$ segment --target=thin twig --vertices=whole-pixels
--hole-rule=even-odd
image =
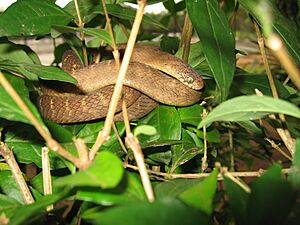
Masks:
[[[193,30],[192,22],[191,21],[187,13],[185,16],[184,26],[182,32],[181,40],[180,43],[180,47],[183,48],[183,52],[182,59],[186,62],[188,62],[189,54],[190,50],[190,46]]]
[[[111,20],[109,16],[107,11],[106,4],[105,0],[102,0],[102,4],[104,12],[106,18],[106,22],[109,33],[112,41],[113,53],[114,58],[116,63],[116,66],[119,70],[120,68],[120,56],[115,40],[111,23]]]
[[[229,137],[229,141],[230,155],[230,170],[231,172],[234,171],[235,162],[234,155],[233,141],[233,137],[232,132],[230,129],[228,132]]]
[[[227,177],[229,179],[235,183],[245,191],[245,192],[250,193],[251,193],[251,188],[250,190],[249,186],[244,183],[239,179],[235,176],[233,176],[232,172],[228,172],[228,169],[225,167],[221,167],[221,164],[219,163],[217,163],[216,167],[217,167],[222,175],[223,176]]]
[[[0,83],[6,91],[12,98],[20,108],[28,119],[36,129],[46,142],[51,149],[57,153],[73,163],[74,163],[79,169],[81,165],[80,160],[75,157],[67,151],[57,142],[53,139],[51,135],[47,130],[43,128],[37,119],[31,111],[11,85],[7,80],[1,71],[0,72]]]
[[[153,174],[159,176],[165,177],[171,179],[183,178],[192,179],[203,178],[207,177],[212,173],[204,173],[178,174],[170,173],[158,172],[150,170],[146,170],[149,174]],[[258,177],[262,175],[264,171],[265,170],[260,170],[259,171],[255,171],[235,172],[227,172],[230,173],[232,176],[237,177]],[[133,165],[127,164],[123,164],[125,168],[129,168],[134,170],[138,170],[138,167]],[[288,169],[282,169],[282,173],[284,174],[288,174],[290,170],[290,168],[286,168]],[[222,180],[223,178],[220,176],[218,176],[218,180]]]
[[[82,47],[84,59],[84,63],[87,67],[88,63],[88,59],[87,50],[85,44],[84,45],[85,40],[85,36],[83,32],[80,32],[80,36],[81,40],[83,43]],[[79,7],[78,4],[78,0],[74,0],[74,3],[78,19],[78,27],[82,29],[84,28],[84,22],[82,20]]]
[[[146,0],[139,0],[138,3],[139,7],[138,7],[136,15],[127,45],[122,63],[119,72],[118,76],[114,90],[109,107],[108,113],[105,122],[103,130],[98,136],[96,142],[92,148],[90,152],[90,159],[93,159],[98,150],[102,144],[109,136],[113,119],[116,109],[119,100],[122,92],[123,83],[128,67],[129,63],[133,50],[136,39],[142,20],[145,6],[146,6]]]
[[[50,165],[49,154],[49,150],[47,147],[43,147],[42,150],[42,167],[43,183],[44,195],[51,195],[52,193],[52,182],[50,170]],[[49,211],[53,210],[54,206],[53,205],[49,205],[46,210],[49,212]]]
[[[206,127],[204,124],[203,129],[203,134],[204,150],[204,154],[201,160],[202,161],[201,168],[202,172],[203,172],[207,169],[208,165],[207,160],[207,144],[206,131]],[[206,109],[204,109],[202,114],[201,117],[202,115],[202,120],[207,116],[207,112]]]
[[[82,165],[80,169],[85,169],[90,165],[91,161],[89,159],[89,151],[87,146],[83,140],[79,138],[78,138],[74,140],[73,141],[76,147],[77,152],[78,152],[81,163],[81,165]]]
[[[258,37],[258,42],[260,50],[263,60],[267,75],[268,79],[271,89],[273,97],[278,99],[279,97],[275,84],[271,70],[269,64],[266,54],[264,45],[265,45],[261,32],[257,23],[255,22],[254,21],[254,25],[256,33]],[[288,149],[292,155],[294,151],[294,145],[295,141],[294,140],[287,129],[277,128],[276,130]],[[286,122],[285,115],[283,114],[278,114],[279,118],[284,125]],[[300,78],[300,72],[299,75],[299,80]]]
[[[269,64],[266,54],[265,48],[264,45],[264,38],[263,38],[257,23],[254,20],[254,24],[255,30],[257,35],[258,43],[262,57],[263,61],[266,71],[267,77],[269,82],[273,97],[278,98],[280,98],[279,97],[275,84],[271,70]]]
[[[143,186],[146,194],[149,201],[152,202],[155,200],[153,191],[148,173],[145,165],[143,152],[137,139],[132,133],[129,133],[125,139],[128,146],[132,149],[137,165],[138,170],[140,174]]]
[[[0,153],[3,157],[10,168],[11,171],[19,188],[23,198],[25,204],[30,204],[34,202],[34,200],[27,184],[17,163],[13,153],[11,149],[7,148],[9,147],[5,144],[6,143],[0,142]]]
[[[297,88],[299,91],[300,89],[300,71],[293,61],[286,48],[282,41],[277,35],[273,34],[267,38],[267,46],[272,50],[274,54],[280,62],[291,79],[291,80]]]
[[[122,112],[125,126],[126,132],[127,137],[131,132],[129,121],[128,113],[126,103],[123,99],[122,104]]]
[[[120,144],[123,151],[127,154],[128,152],[119,134],[115,123],[113,123],[112,126],[116,136]]]
[[[265,140],[269,142],[271,144],[272,148],[274,148],[276,150],[285,157],[291,161],[292,161],[292,157],[286,154],[274,141],[268,138],[265,138]]]
[[[291,155],[293,155],[295,150],[295,146],[296,142],[294,138],[293,139],[290,133],[287,129],[280,128],[276,128],[276,130],[278,134],[289,151]],[[263,96],[263,93],[261,92],[257,89],[255,89],[256,95],[259,96]],[[276,120],[276,116],[274,114],[270,114],[268,117],[272,119]],[[285,123],[285,119],[284,115],[280,114],[283,115],[280,118],[282,122],[284,121]],[[264,125],[264,123],[260,123],[263,125]]]

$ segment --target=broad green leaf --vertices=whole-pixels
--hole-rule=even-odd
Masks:
[[[182,193],[196,184],[198,184],[202,180],[204,179],[173,179],[166,182],[164,182],[156,183],[154,187],[155,197],[156,195],[157,199],[171,198],[176,198]]]
[[[139,139],[141,143],[141,144],[146,143],[157,141],[180,140],[181,134],[181,127],[180,118],[178,114],[178,113],[174,107],[166,106],[161,105],[154,110],[139,122],[139,126],[145,124],[153,126],[157,130],[157,134],[152,136],[150,136],[140,135]]]
[[[79,138],[83,139],[85,143],[89,146],[92,146],[95,142],[97,138],[99,132],[103,127],[104,123],[105,122],[102,121],[98,122],[90,122],[86,124],[82,125],[74,125],[70,127],[68,126],[69,129],[74,128],[75,130],[74,135],[78,138]],[[112,130],[110,135],[110,139],[106,141],[103,145],[104,146],[108,147],[119,141],[118,140],[117,137],[113,130]],[[125,132],[125,128],[124,123],[120,122],[118,122],[117,124],[116,122],[118,132],[121,137]]]
[[[40,35],[49,34],[50,30],[53,25],[67,25],[71,20],[73,18],[62,9],[60,7],[49,1],[25,0],[21,0],[23,1],[18,1],[5,10],[0,16],[0,37],[7,36],[25,36]]]
[[[141,126],[137,126],[134,130],[134,136],[138,136],[139,134],[150,135],[155,135],[157,132],[155,128],[155,127],[148,125],[139,125]]]
[[[52,32],[52,36],[55,37],[59,36],[60,34],[61,33],[71,32],[76,31],[81,32],[87,35],[94,37],[96,37],[108,44],[111,45],[111,39],[109,34],[106,30],[102,29],[94,28],[82,28],[67,26],[55,26],[52,28],[56,31],[61,32],[57,34],[56,34]]]
[[[11,198],[16,200],[19,204],[24,204],[24,201],[22,195],[18,186],[15,180],[13,175],[12,175],[11,171],[0,171],[0,189],[2,193]]]
[[[37,76],[38,77],[45,80],[56,80],[64,82],[67,82],[75,84],[77,83],[76,79],[74,78],[68,73],[56,67],[49,66],[45,66],[36,64],[16,63],[12,61],[4,60],[6,61],[0,61],[0,68],[6,70],[18,73],[23,75],[28,79],[33,80],[37,80]]]
[[[300,110],[294,105],[286,101],[265,96],[239,96],[222,103],[210,112],[206,118],[200,122],[199,127],[206,125],[215,121],[243,121],[248,120],[257,119],[272,113],[281,113],[295,117],[300,119]]]
[[[180,199],[187,204],[195,207],[199,209],[203,212],[210,216],[212,214],[213,210],[213,202],[214,198],[217,188],[217,180],[218,170],[214,168],[214,171],[206,178],[203,181],[196,184],[185,191],[181,194],[180,195]]]
[[[24,124],[13,124],[15,125],[5,127],[8,131],[5,133],[4,140],[7,145],[12,149],[16,158],[19,163],[29,164],[30,163],[35,163],[38,167],[42,168],[41,151],[42,147],[46,144],[44,142],[34,127]],[[50,159],[50,163],[51,169],[65,168],[65,166],[59,158],[51,151],[50,151],[49,155]]]
[[[207,66],[207,61],[204,54],[202,44],[201,42],[197,42],[190,45],[190,50],[189,55],[188,62],[193,68],[197,70],[201,70],[202,72],[210,70],[208,64]],[[183,52],[183,48],[180,48],[176,54],[177,57],[182,58]],[[212,76],[210,71],[208,75]],[[203,75],[201,72],[200,75]]]
[[[203,111],[204,108],[198,104],[197,104],[190,106],[186,107],[182,107],[178,109],[179,114],[182,122],[185,123],[196,126],[200,123],[201,119],[201,115]]]
[[[263,0],[265,1],[257,0],[239,0],[239,2],[258,22],[262,27],[266,35],[270,35],[271,29],[279,35],[283,40],[289,51],[296,63],[296,64],[300,65],[300,50],[299,31],[299,27],[294,21],[290,20],[280,12],[277,7],[276,1],[272,0]]]
[[[24,46],[22,45],[18,45],[5,39],[1,39],[0,42],[0,59],[1,61],[5,60],[9,60],[14,62],[17,63],[22,63],[33,64],[33,62],[32,60],[24,50]]]
[[[293,185],[295,189],[299,191],[300,189],[300,140],[299,137],[296,141],[295,152],[293,158],[293,162],[291,170],[289,174],[289,179]]]
[[[63,177],[57,179],[54,183],[57,187],[66,186],[74,187],[75,186],[88,186],[106,188],[112,188],[116,186],[122,179],[124,170],[121,162],[119,158],[112,153],[107,151],[101,151],[96,157],[93,161],[91,165],[85,170],[77,172],[76,174]]]
[[[19,108],[15,102],[8,94],[1,85],[0,87],[0,117],[9,120],[23,122],[28,124],[32,124],[31,123],[25,115],[23,111]],[[37,109],[36,108],[31,102],[29,99],[29,94],[23,79],[10,75],[4,75],[6,78],[18,93],[25,103],[33,113],[45,130],[48,132],[47,128],[44,124]]]
[[[13,214],[9,216],[10,218],[10,225],[27,225],[34,224],[34,220],[35,221],[45,215],[46,215],[46,207],[59,201],[65,197],[66,197],[67,193],[67,191],[63,191],[63,192],[56,194],[44,196],[40,199],[33,203],[29,205],[25,205],[21,207],[16,208],[16,210],[14,210]]]
[[[239,125],[249,132],[252,132],[256,134],[262,134],[262,131],[254,122],[250,121],[240,121],[236,123]]]
[[[121,5],[113,4],[106,4],[106,6],[108,13],[109,14],[118,18],[133,21],[134,19],[137,11],[131,8],[122,7]],[[143,22],[150,25],[157,27],[158,27],[164,30],[168,30],[165,26],[155,19],[147,15],[144,15],[143,18]],[[104,11],[102,5],[100,6],[96,6],[93,11],[94,14],[104,14]]]
[[[191,207],[185,205],[179,201],[175,199],[165,199],[161,200],[158,200],[152,203],[144,202],[133,203],[111,208],[106,210],[102,212],[96,212],[89,215],[84,213],[83,218],[84,218],[93,220],[93,224],[110,225],[112,224],[117,225],[125,224],[128,225],[141,225],[139,224],[148,225],[164,225],[168,224],[177,225],[200,225],[211,225],[210,220],[208,216],[203,213],[198,211]]]
[[[94,14],[92,14],[92,9],[100,3],[102,3],[97,0],[78,0],[78,5],[83,22],[86,24],[96,17],[96,15]],[[74,1],[70,1],[64,8],[64,10],[72,15],[78,23],[78,19],[75,6]]]
[[[203,1],[189,1],[187,0],[186,3],[188,14],[197,33],[200,38],[207,61],[213,74],[218,87],[220,91],[220,100],[223,101],[227,98],[234,73],[235,67],[235,46],[234,36],[230,28],[224,13],[219,7],[217,0]]]
[[[169,148],[165,149],[161,148],[163,149],[158,148],[154,149],[153,148],[149,148],[144,151],[146,156],[146,162],[152,164],[162,164],[169,165],[172,159],[172,154]]]
[[[229,199],[229,205],[233,214],[234,214],[236,224],[239,225],[246,225],[247,223],[247,211],[248,199],[250,194],[246,192],[238,185],[230,179],[224,175],[225,192]]]
[[[160,45],[160,49],[165,52],[167,52],[174,55],[178,50],[179,46],[179,39],[180,38],[176,37],[163,36],[161,39]]]
[[[75,78],[74,78],[68,73],[56,67],[39,65],[35,64],[23,64],[24,68],[28,71],[35,74],[40,78],[46,80],[56,80],[64,82],[68,82],[70,83],[77,84],[77,82]]]
[[[231,91],[235,90],[239,90],[242,94],[249,95],[255,94],[255,89],[257,89],[263,93],[265,95],[272,96],[272,93],[268,79],[266,75],[253,75],[248,74],[246,75],[236,75],[233,82],[232,86]],[[290,95],[286,88],[276,79],[275,78],[274,82],[280,98],[286,98],[290,96]]]
[[[3,194],[0,194],[0,212],[4,212],[3,211],[13,208],[19,207],[22,204],[16,200],[15,199]],[[1,216],[1,213],[0,214]]]
[[[119,185],[113,189],[104,190],[98,187],[88,188],[83,188],[78,191],[76,195],[76,199],[105,205],[120,204],[124,204],[130,202],[134,202],[146,200],[145,193],[139,178],[132,173],[126,173]]]
[[[173,145],[171,148],[172,154],[172,161],[171,166],[169,170],[172,174],[176,169],[176,168],[182,165],[190,160],[203,151],[203,144],[202,142],[196,134],[187,130],[183,129],[182,130],[182,143],[177,145]]]
[[[285,223],[293,206],[296,201],[296,197],[295,193],[292,188],[290,183],[283,178],[281,172],[281,167],[275,164],[269,169],[259,178],[251,184],[251,193],[249,197],[248,210],[248,225],[267,224],[281,225]]]

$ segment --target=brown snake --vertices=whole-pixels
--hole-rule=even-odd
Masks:
[[[190,66],[174,56],[170,54],[160,51],[158,47],[152,46],[138,45],[134,50],[124,83],[123,98],[127,103],[129,119],[137,119],[147,114],[157,106],[158,102],[169,105],[178,106],[187,106],[199,101],[203,84],[202,78]],[[116,81],[118,73],[113,59],[104,61],[97,64],[93,64],[83,68],[81,61],[68,51],[63,60],[63,69],[69,72],[78,81],[77,85],[59,82],[47,82],[46,87],[43,88],[43,93],[38,100],[38,105],[42,116],[47,119],[60,123],[70,123],[86,121],[102,118],[106,116],[114,85]],[[115,121],[122,120],[122,115],[119,113],[115,116]],[[117,112],[121,111],[121,101],[119,101]]]

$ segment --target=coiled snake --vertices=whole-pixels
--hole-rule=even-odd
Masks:
[[[160,103],[176,106],[187,106],[199,101],[203,85],[203,81],[200,75],[187,64],[178,58],[165,52],[160,51],[158,47],[142,45],[137,45],[134,50],[124,83],[123,94],[123,99],[125,99],[128,109],[128,114],[130,119],[136,119],[144,116],[156,107]],[[47,119],[60,123],[72,123],[92,120],[101,118],[106,116],[114,85],[117,78],[118,72],[115,65],[114,60],[109,60],[103,61],[97,64],[93,64],[83,68],[81,63],[74,53],[69,51],[65,53],[63,60],[63,69],[69,72],[78,81],[78,85],[60,82],[47,82],[43,89],[43,93],[38,100],[38,106],[42,116]],[[119,113],[115,115],[115,121],[122,120],[122,115]],[[117,112],[121,112],[121,101],[119,101]]]

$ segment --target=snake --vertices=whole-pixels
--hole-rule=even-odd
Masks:
[[[189,64],[169,53],[162,51],[157,46],[145,45],[136,45],[133,51],[124,82],[122,98],[126,103],[128,110],[128,116],[130,120],[134,119],[138,119],[146,115],[160,104],[164,104],[174,106],[186,106],[191,105],[199,101],[201,96],[201,91],[204,85],[203,79]],[[114,60],[107,60],[92,64],[84,67],[78,56],[73,51],[69,50],[65,52],[62,61],[62,68],[77,80],[76,85],[67,82],[49,81],[43,83],[42,90],[42,95],[39,96],[37,105],[43,118],[64,124],[81,122],[94,120],[102,118],[106,116],[118,74],[118,70]],[[122,109],[122,102],[120,98],[117,108],[114,120],[119,122],[123,119],[121,111]]]

